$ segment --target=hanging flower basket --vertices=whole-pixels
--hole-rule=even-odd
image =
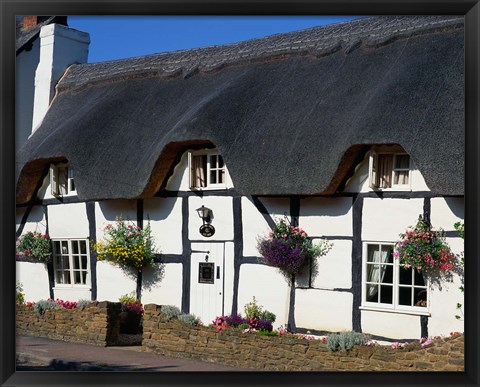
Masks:
[[[16,248],[17,256],[22,259],[23,258],[32,258],[40,262],[47,263],[51,261],[52,253],[51,245],[51,241],[49,235],[40,233],[41,232],[28,232],[22,236],[17,240]]]
[[[142,229],[134,224],[130,224],[117,217],[115,225],[109,224],[104,228],[105,236],[104,240],[96,242],[93,246],[97,253],[97,261],[105,260],[113,262],[124,268],[141,270],[143,267],[152,266],[154,262],[155,255],[153,241],[149,222],[146,227]]]
[[[314,258],[324,255],[331,249],[331,244],[323,240],[319,245],[313,245],[306,232],[299,227],[288,225],[283,219],[275,223],[276,227],[270,232],[268,237],[258,239],[257,248],[261,255],[261,259],[268,265],[278,268],[286,274],[290,276],[297,274]]]
[[[395,245],[394,257],[400,260],[400,264],[407,268],[411,267],[428,275],[434,275],[440,273],[446,273],[454,270],[456,258],[445,241],[445,235],[443,230],[434,230],[420,216],[415,227],[407,229],[405,233],[400,235],[401,239]]]

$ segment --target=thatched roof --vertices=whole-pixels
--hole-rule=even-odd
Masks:
[[[75,168],[77,193],[82,200],[151,197],[166,181],[178,156],[189,144],[214,143],[222,153],[236,188],[245,195],[333,194],[345,179],[363,144],[399,144],[410,154],[432,191],[452,195],[463,194],[464,156],[464,34],[462,17],[411,16],[399,17],[388,16],[361,19],[233,44],[99,63],[70,66],[58,87],[58,92],[42,124],[17,155],[17,204],[28,201],[39,178],[51,159],[66,158]]]

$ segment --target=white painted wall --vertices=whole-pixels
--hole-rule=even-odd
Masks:
[[[86,214],[86,207],[85,203],[72,203],[70,204],[65,204],[51,205],[48,207],[49,227],[49,232],[52,239],[64,238],[75,239],[85,239],[89,237],[89,226]]]
[[[16,56],[15,73],[16,78],[15,91],[15,139],[16,143],[15,150],[18,151],[23,143],[25,143],[32,131],[33,108],[34,98],[34,85],[35,72],[39,61],[40,53],[40,39],[33,40],[32,49],[28,51],[24,50],[20,54]]]
[[[24,291],[26,302],[36,302],[43,299],[47,299],[50,297],[49,288],[48,272],[45,264],[39,263],[22,262],[16,261],[16,281],[21,283]]]
[[[97,300],[100,301],[108,300],[109,301],[118,302],[118,298],[133,291],[136,291],[136,277],[127,274],[119,267],[111,263],[103,261],[97,261]]]
[[[196,197],[189,197],[189,231],[188,236],[190,240],[205,241],[220,241],[233,240],[233,201],[231,197],[226,197],[206,196],[202,198],[194,196]],[[213,217],[211,223],[215,229],[215,234],[210,237],[203,237],[198,230],[203,223],[196,210],[203,205],[211,209],[213,213]]]
[[[352,236],[352,199],[347,197],[345,198],[333,198],[311,197],[300,201],[300,209],[299,226],[305,230],[309,236]]]
[[[155,243],[158,248],[157,252],[168,254],[182,254],[182,200],[175,198],[151,198],[144,201],[144,227],[150,218],[150,224]]]
[[[245,304],[250,303],[255,295],[257,303],[276,315],[276,320],[274,324],[274,328],[285,326],[288,321],[288,312],[290,289],[286,281],[277,269],[263,265],[249,264],[241,265],[239,280],[238,311],[245,318],[244,308]]]
[[[241,201],[242,209],[243,244],[243,252],[244,256],[260,256],[256,247],[258,236],[267,237],[270,230],[271,230],[262,214],[257,209],[249,197],[242,197]]]
[[[22,233],[22,235],[28,232],[32,232],[37,231],[45,234],[46,228],[46,221],[42,206],[34,206],[30,212],[27,221],[24,226]],[[27,207],[21,207],[16,209],[16,232],[21,224],[22,219],[26,211]]]
[[[58,24],[50,24],[41,28],[40,33],[40,60],[35,75],[35,91],[32,129],[32,133],[40,125],[49,107],[51,101],[54,95],[56,84],[64,73],[68,66],[77,63],[86,63],[88,56],[88,48],[90,41],[89,34]]]
[[[353,298],[352,293],[327,291],[315,289],[296,289],[295,300],[295,320],[297,327],[307,328],[335,332],[352,330],[352,312]]]
[[[351,288],[352,284],[352,269],[351,264],[352,242],[347,240],[337,240],[332,242],[333,244],[332,249],[324,256],[316,258],[317,274],[312,276],[312,288],[333,290],[334,288],[347,289]],[[309,275],[306,273],[296,277],[296,286],[301,287],[309,287]],[[314,239],[313,244],[318,243],[318,239]]]
[[[364,201],[362,217],[362,241],[389,242],[396,242],[399,238],[399,234],[404,233],[408,226],[415,226],[419,215],[423,213],[423,199],[389,199],[365,198]]]
[[[143,278],[142,297],[142,303],[145,304],[154,303],[158,305],[174,305],[181,309],[182,295],[182,274],[183,276],[182,264],[174,263],[170,263],[168,264],[164,264],[162,269],[160,269],[158,264],[153,268],[145,268],[142,274]]]
[[[420,316],[406,314],[382,312],[362,310],[361,315],[361,324],[363,333],[397,339],[420,339],[421,333],[420,320]]]
[[[457,198],[454,197],[450,198],[431,198],[431,214],[430,218],[433,228],[442,228],[445,230],[454,230],[454,224],[457,222],[463,222],[465,216],[464,211],[464,198]]]

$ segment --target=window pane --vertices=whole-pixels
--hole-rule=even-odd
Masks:
[[[217,184],[217,171],[215,170],[211,170],[210,173],[210,183],[213,184]]]
[[[59,270],[60,271],[56,271],[55,278],[56,276],[56,282],[60,284],[61,284],[65,283],[63,281],[63,272]]]
[[[409,180],[409,171],[395,171],[394,176],[394,184],[399,185],[403,185],[408,184]]]
[[[74,283],[77,284],[81,284],[81,272],[79,271],[75,271],[74,274]]]
[[[376,285],[367,284],[366,295],[366,300],[370,302],[378,302],[378,286]]]
[[[60,242],[61,241],[54,241],[54,249],[57,254],[61,253]]]
[[[379,154],[377,162],[377,186],[381,188],[390,188],[392,184],[391,179],[392,173],[393,159],[393,155],[389,154]]]
[[[414,271],[412,268],[406,269],[401,266],[399,266],[399,280],[400,284],[408,285],[412,285],[413,277],[412,271]]]
[[[219,177],[219,183],[224,183],[225,181],[225,176],[224,178],[225,172],[222,168],[222,170],[220,170]]]
[[[217,156],[215,155],[211,155],[210,158],[210,168],[217,168]]]
[[[409,287],[399,287],[399,303],[400,305],[404,305],[411,306],[412,304],[412,298],[411,300],[412,294],[412,289]]]
[[[380,246],[378,245],[368,245],[368,251],[367,262],[379,262],[380,258]]]
[[[66,241],[61,241],[61,253],[63,254],[67,254],[69,253],[68,242]]]
[[[393,287],[391,286],[382,285],[380,288],[380,301],[381,303],[392,304],[393,302]]]
[[[78,241],[71,241],[73,254],[79,254],[79,250]]]
[[[408,169],[409,167],[409,155],[396,155],[395,160],[395,169]]]
[[[223,168],[224,167],[224,163],[223,158],[222,156],[218,155],[218,166],[219,168]]]
[[[207,159],[205,155],[198,156],[192,156],[192,187],[206,187],[206,169]]]
[[[393,246],[383,245],[381,249],[382,253],[382,262],[385,263],[393,263]]]
[[[62,267],[62,257],[60,256],[55,256],[55,261],[54,259],[55,267],[59,269]]]
[[[73,256],[74,268],[75,270],[79,270],[80,268],[80,257],[76,256],[74,258]]]
[[[422,272],[418,272],[417,270],[413,270],[412,268],[412,270],[414,273],[414,284],[418,286],[426,286]]]
[[[87,283],[86,279],[87,277],[87,273],[88,272],[84,271],[82,273],[82,278],[83,282],[81,283],[85,284]]]
[[[70,267],[69,257],[68,256],[66,257],[62,257],[63,259],[63,269],[69,269]]]
[[[81,258],[82,262],[82,269],[85,270],[87,269],[87,258],[86,256],[82,256]]]
[[[64,274],[64,283],[67,284],[71,284],[71,282],[70,271],[65,271]]]
[[[86,241],[82,240],[81,242],[80,240],[80,250],[81,254],[86,254]]]
[[[388,284],[393,284],[393,265],[382,265],[381,268],[380,275],[381,273],[380,281],[381,283]]]
[[[427,293],[426,289],[424,289],[414,288],[414,302],[415,306],[427,307]]]

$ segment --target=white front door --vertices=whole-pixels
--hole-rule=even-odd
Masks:
[[[192,243],[191,264],[190,301],[190,312],[198,316],[205,325],[209,325],[216,317],[224,314],[224,275],[225,253],[225,244],[221,242],[211,242],[207,243]]]

